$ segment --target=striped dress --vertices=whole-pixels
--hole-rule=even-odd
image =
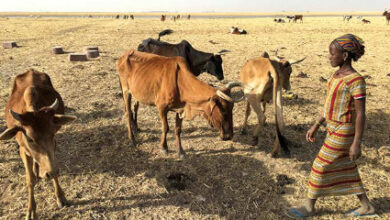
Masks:
[[[348,155],[350,147],[353,141],[355,132],[355,114],[354,99],[360,99],[366,97],[366,85],[363,77],[358,73],[354,73],[342,78],[335,78],[332,76],[328,84],[326,100],[324,108],[324,117],[327,123],[327,135],[318,155],[314,161],[311,171],[309,182],[309,188],[308,197],[314,199],[323,196],[330,196],[358,194],[364,193],[364,189],[359,175],[356,163],[350,160]]]

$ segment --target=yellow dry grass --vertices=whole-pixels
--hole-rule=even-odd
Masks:
[[[362,74],[368,76],[367,123],[363,144],[363,156],[358,162],[361,175],[369,196],[383,219],[390,218],[390,150],[389,123],[390,108],[389,96],[390,70],[389,63],[390,45],[389,36],[390,26],[385,24],[384,17],[368,17],[373,23],[365,26],[354,19],[349,23],[344,23],[340,17],[304,18],[304,24],[274,24],[270,18],[242,19],[205,19],[161,22],[157,20],[145,19],[127,20],[71,18],[30,18],[8,19],[0,18],[0,41],[14,40],[22,47],[5,50],[0,47],[0,109],[4,109],[14,77],[31,67],[49,74],[55,87],[62,96],[68,109],[67,113],[78,116],[78,120],[62,128],[57,137],[57,156],[62,175],[60,181],[71,206],[60,210],[56,208],[51,182],[41,181],[36,187],[37,211],[40,219],[285,219],[284,210],[305,198],[310,167],[325,135],[322,129],[315,144],[305,143],[305,133],[320,113],[325,87],[320,77],[328,78],[333,71],[328,62],[328,45],[332,39],[346,33],[355,33],[366,41],[366,54],[355,66]],[[285,133],[291,144],[291,157],[270,158],[266,156],[271,149],[273,141],[273,128],[272,106],[267,109],[267,123],[259,146],[250,146],[248,135],[240,135],[239,131],[244,117],[244,102],[234,106],[235,138],[231,141],[222,142],[202,118],[183,123],[183,146],[189,157],[184,161],[177,160],[172,131],[168,136],[168,144],[172,152],[167,157],[159,153],[160,124],[155,107],[140,106],[139,126],[142,130],[137,137],[140,146],[135,149],[129,147],[122,111],[123,105],[114,61],[126,50],[135,47],[144,39],[157,36],[158,32],[167,28],[173,29],[175,33],[162,39],[174,43],[186,39],[197,49],[214,52],[224,49],[232,51],[223,57],[226,81],[221,82],[203,73],[199,79],[221,86],[226,82],[238,79],[239,70],[246,60],[279,48],[279,54],[291,59],[307,56],[306,60],[295,67],[291,80],[292,88],[299,98],[295,100],[285,100],[284,114],[287,127]],[[27,201],[27,194],[23,164],[19,157],[16,144],[13,140],[0,142],[0,219],[19,219],[24,217]],[[358,206],[358,201],[354,196],[319,199],[318,205],[319,214],[312,219],[344,219],[343,213]],[[53,55],[50,50],[54,46],[62,46],[66,51],[81,52],[84,46],[99,46],[101,53],[100,57],[87,62],[67,62],[67,55]],[[181,191],[166,191],[166,176],[174,172],[181,172],[189,175],[187,189]],[[282,187],[277,186],[275,177],[280,174],[285,174],[296,181],[292,184]],[[232,25],[248,30],[248,35],[239,36],[227,34]],[[4,115],[1,111],[0,131],[5,129]],[[252,113],[250,124],[252,130],[257,120]],[[309,78],[295,77],[301,72],[308,74]],[[170,114],[171,131],[175,127]],[[209,39],[219,44],[210,44]]]

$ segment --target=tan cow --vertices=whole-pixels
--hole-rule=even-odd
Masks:
[[[147,53],[130,50],[123,54],[117,62],[117,68],[119,75],[125,106],[125,114],[127,119],[128,135],[134,146],[136,145],[134,134],[136,132],[134,118],[131,109],[131,101],[133,96],[136,101],[149,105],[154,105],[157,107],[162,124],[161,149],[164,153],[168,152],[166,137],[169,128],[167,120],[167,115],[168,111],[176,112],[176,126],[175,130],[177,150],[180,158],[184,158],[185,154],[182,148],[180,137],[182,122],[183,118],[190,120],[196,116],[201,115],[208,121],[211,126],[219,130],[220,136],[223,140],[230,140],[233,136],[233,124],[232,117],[233,101],[230,95],[230,88],[221,89],[221,90],[214,88],[196,78],[190,71],[183,57],[165,57]]]
[[[280,145],[286,154],[289,154],[289,150],[281,133],[284,128],[282,102],[281,103],[282,95],[282,88],[288,90],[290,89],[290,76],[292,72],[291,65],[302,62],[305,58],[297,61],[290,61],[276,57],[275,60],[271,59],[266,51],[263,56],[249,60],[243,67],[240,73],[240,82],[230,83],[228,87],[241,86],[244,88],[244,93],[247,101],[245,117],[242,130],[242,134],[247,132],[247,120],[251,111],[251,106],[256,113],[258,118],[258,124],[256,128],[253,132],[253,141],[255,145],[258,141],[259,137],[266,119],[264,114],[266,105],[266,103],[273,99],[273,102],[275,110],[276,137],[273,149],[270,155],[274,156],[279,152]]]
[[[39,177],[53,180],[57,205],[61,208],[68,203],[58,182],[59,171],[56,162],[55,154],[56,144],[54,136],[61,126],[76,119],[74,116],[70,116],[64,115],[64,105],[61,97],[57,91],[53,88],[50,78],[47,74],[30,69],[26,73],[16,76],[13,87],[12,92],[5,109],[5,115],[7,126],[8,127],[4,132],[0,134],[0,140],[6,140],[15,136],[20,150],[20,155],[25,167],[27,184],[29,196],[28,197],[28,206],[26,219],[36,219],[36,203],[34,197],[34,187]]]

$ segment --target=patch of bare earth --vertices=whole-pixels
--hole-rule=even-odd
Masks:
[[[42,181],[37,184],[35,192],[38,216],[42,219],[278,219],[285,219],[284,210],[305,198],[311,164],[319,149],[325,134],[323,129],[314,145],[305,142],[305,133],[320,113],[326,85],[320,78],[327,79],[333,71],[328,62],[328,45],[332,39],[346,33],[355,33],[366,41],[366,55],[355,65],[362,75],[368,75],[367,124],[363,144],[363,157],[358,161],[360,173],[369,196],[382,218],[390,218],[390,156],[390,104],[389,99],[390,47],[389,34],[390,26],[386,26],[384,17],[371,17],[371,25],[363,25],[355,20],[344,24],[341,17],[304,18],[304,24],[274,24],[271,18],[243,19],[205,19],[161,22],[157,20],[145,19],[128,20],[73,18],[22,18],[0,19],[0,41],[14,40],[22,47],[5,50],[0,47],[0,109],[4,109],[9,96],[14,77],[31,67],[49,74],[55,87],[62,96],[67,107],[67,113],[79,117],[75,122],[62,128],[57,137],[58,148],[57,156],[61,171],[60,182],[72,206],[58,210],[56,206],[51,182]],[[292,157],[269,158],[274,136],[273,107],[267,107],[267,125],[258,146],[250,146],[249,135],[241,135],[239,131],[244,117],[244,101],[234,106],[234,140],[225,142],[220,140],[217,133],[201,118],[183,123],[183,146],[189,158],[178,161],[173,132],[169,133],[168,144],[172,152],[166,157],[159,152],[160,123],[155,107],[140,107],[139,125],[142,130],[136,138],[140,144],[137,148],[130,148],[123,116],[123,105],[114,61],[127,49],[134,48],[144,39],[157,36],[158,31],[169,28],[176,32],[161,39],[175,44],[186,38],[198,50],[215,52],[225,49],[232,51],[222,58],[226,81],[221,83],[209,75],[202,74],[200,79],[219,86],[229,81],[238,80],[238,73],[246,60],[261,55],[263,51],[271,52],[279,48],[279,55],[292,59],[308,56],[306,60],[295,67],[291,80],[293,92],[298,95],[298,99],[285,101],[284,113],[286,125],[285,136],[290,142]],[[0,219],[19,219],[24,217],[27,204],[27,192],[23,165],[18,153],[16,141],[0,142]],[[357,198],[348,196],[322,199],[318,202],[319,215],[312,219],[341,219],[347,211],[358,206]],[[101,57],[85,62],[69,62],[66,55],[53,55],[50,50],[54,46],[62,46],[67,52],[81,52],[84,46],[99,46]],[[248,35],[235,36],[227,34],[232,25],[248,30]],[[277,176],[283,174],[295,180],[285,187],[277,182]],[[249,119],[251,132],[257,121],[253,113]],[[174,127],[174,114],[169,114],[171,131]],[[0,131],[5,129],[5,121],[0,119]],[[306,78],[297,77],[300,72],[306,73]],[[5,118],[1,111],[0,118]]]

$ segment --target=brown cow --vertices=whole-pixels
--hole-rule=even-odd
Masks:
[[[34,197],[34,186],[39,178],[53,179],[57,205],[61,208],[68,203],[58,182],[58,178],[59,174],[55,156],[56,145],[54,136],[61,126],[76,119],[74,116],[70,116],[64,115],[64,104],[61,97],[53,87],[50,79],[47,74],[30,69],[26,73],[16,76],[13,87],[12,92],[5,109],[5,117],[8,128],[0,135],[0,140],[6,140],[16,136],[16,140],[19,146],[19,152],[25,167],[27,184],[29,196],[28,197],[28,206],[26,219],[36,219],[36,203]]]
[[[130,50],[123,54],[116,63],[125,104],[125,114],[127,119],[128,135],[134,146],[137,146],[134,138],[135,128],[135,124],[131,107],[131,100],[133,96],[136,101],[149,105],[154,105],[157,107],[162,124],[161,149],[164,153],[168,152],[166,137],[169,128],[167,120],[167,115],[168,111],[172,111],[176,112],[176,127],[175,129],[176,141],[179,157],[182,158],[186,155],[182,149],[180,136],[182,123],[183,118],[190,120],[196,116],[201,115],[206,118],[211,126],[220,131],[220,137],[224,140],[230,140],[233,136],[233,124],[232,117],[233,101],[230,95],[230,88],[218,90],[199,80],[191,73],[184,58],[180,57],[165,57],[147,53]]]
[[[372,22],[366,19],[362,19],[363,24],[368,24]]]
[[[295,61],[290,61],[276,57],[275,60],[270,59],[268,53],[264,52],[263,56],[249,60],[243,67],[240,73],[240,82],[230,83],[228,87],[237,86],[242,86],[244,89],[244,93],[247,100],[245,117],[242,130],[242,134],[247,132],[247,120],[251,111],[250,105],[256,113],[258,118],[258,124],[253,133],[253,140],[255,145],[258,141],[259,137],[266,119],[264,114],[266,105],[266,103],[273,99],[273,102],[275,110],[276,137],[273,149],[270,155],[274,156],[279,152],[280,145],[286,154],[290,154],[285,139],[281,133],[284,127],[281,98],[282,98],[282,88],[289,90],[290,88],[290,76],[292,72],[291,65],[302,62],[305,58]]]
[[[190,20],[191,19],[191,15],[189,14],[188,13],[187,19]]]
[[[383,16],[385,16],[386,17],[387,25],[390,23],[390,12],[385,9],[384,13],[383,11]]]
[[[303,22],[303,15],[294,15],[293,22],[296,23],[298,19],[299,20],[300,20],[302,24]]]
[[[163,23],[166,19],[166,15],[161,15],[161,19],[160,19]]]

